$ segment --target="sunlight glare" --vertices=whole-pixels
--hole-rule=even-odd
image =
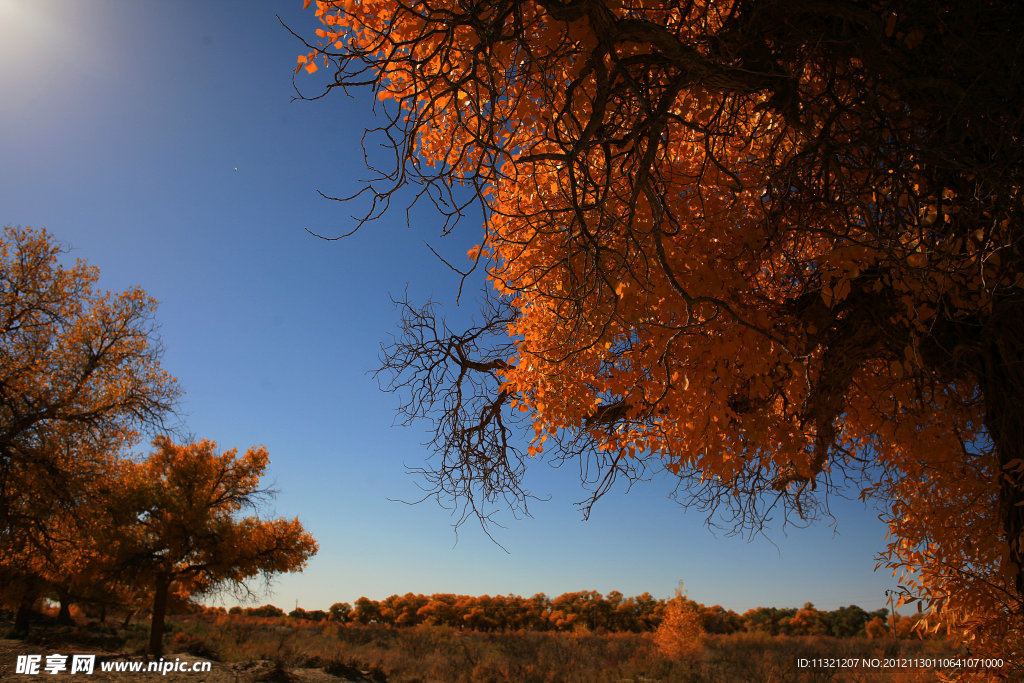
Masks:
[[[43,65],[47,62],[46,45],[51,44],[47,36],[47,28],[44,10],[39,6],[43,3],[35,3],[22,0],[0,0],[0,61],[4,66],[0,71],[0,88],[5,94],[0,105],[0,111],[17,111],[22,109],[41,92],[44,87],[39,78]]]
[[[0,0],[0,65],[0,90],[5,94],[0,100],[0,113],[22,115],[28,111],[31,103],[53,88],[56,79],[52,75],[54,70],[69,68],[74,71],[86,71],[96,66],[96,54],[82,40],[79,33],[87,28],[89,12],[83,3],[23,0]]]

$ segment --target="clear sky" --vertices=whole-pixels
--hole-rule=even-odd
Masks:
[[[419,498],[417,481],[404,467],[423,465],[425,431],[393,426],[396,397],[380,392],[373,377],[380,345],[397,321],[388,297],[408,287],[413,299],[453,300],[457,285],[424,244],[460,256],[478,241],[472,225],[450,240],[439,239],[440,219],[424,209],[413,213],[410,228],[401,209],[343,241],[321,242],[303,229],[336,235],[352,229],[351,209],[316,194],[345,195],[365,177],[360,132],[374,122],[370,93],[337,94],[315,102],[293,102],[292,71],[303,46],[280,25],[275,13],[300,34],[312,36],[315,18],[298,0],[0,0],[0,224],[45,227],[72,250],[70,254],[102,269],[101,287],[118,291],[137,284],[158,300],[165,366],[187,391],[181,405],[187,430],[226,449],[264,443],[272,457],[267,479],[280,493],[264,514],[299,518],[320,542],[320,551],[303,573],[280,577],[257,602],[317,610],[365,595],[378,600],[394,593],[531,594],[591,590],[669,597],[682,579],[692,599],[741,611],[760,605],[798,606],[809,600],[824,610],[855,603],[869,610],[885,606],[884,591],[896,583],[887,570],[873,571],[886,532],[875,513],[857,502],[833,501],[838,528],[823,524],[809,529],[773,528],[754,540],[711,534],[699,512],[685,514],[668,496],[673,483],[665,477],[606,495],[586,522],[573,504],[585,497],[576,468],[534,463],[526,482],[536,494],[551,499],[531,505],[532,519],[502,518],[507,528],[494,530],[506,553],[470,522],[455,537],[449,513],[431,501],[412,506],[391,500]],[[315,95],[326,74],[296,77],[306,93]]]

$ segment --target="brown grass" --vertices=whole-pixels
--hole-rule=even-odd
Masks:
[[[434,626],[399,628],[377,625],[347,625],[282,618],[198,615],[177,618],[171,622],[169,648],[217,658],[222,661],[271,660],[283,667],[318,667],[340,676],[354,676],[361,672],[369,679],[402,682],[519,681],[523,682],[626,681],[930,681],[939,680],[934,670],[809,669],[797,667],[797,659],[923,657],[955,654],[955,648],[941,641],[884,641],[861,638],[837,639],[824,636],[786,637],[755,633],[705,636],[703,651],[690,659],[664,655],[655,644],[654,634],[618,633],[595,634],[582,630],[570,633],[521,631],[484,633]]]

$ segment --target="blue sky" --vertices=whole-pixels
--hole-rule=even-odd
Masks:
[[[311,36],[316,24],[300,1],[0,0],[0,224],[45,227],[71,248],[70,254],[101,268],[101,287],[116,290],[138,285],[158,300],[165,366],[187,391],[181,406],[187,430],[226,449],[264,443],[272,457],[267,479],[280,492],[265,514],[299,518],[320,542],[320,551],[303,573],[281,577],[256,602],[317,609],[363,596],[379,599],[393,593],[556,594],[581,589],[668,597],[682,579],[692,599],[741,611],[758,605],[797,606],[809,601],[828,609],[853,602],[871,610],[885,605],[884,589],[895,587],[888,570],[872,571],[886,531],[873,512],[857,502],[833,501],[839,529],[824,524],[808,529],[769,529],[767,538],[747,539],[710,534],[699,512],[685,514],[668,496],[673,485],[666,477],[606,495],[586,522],[573,504],[585,497],[574,466],[555,470],[539,461],[529,471],[527,485],[549,501],[532,504],[533,518],[502,518],[507,528],[494,530],[506,553],[470,522],[455,537],[449,513],[431,501],[414,506],[392,501],[418,499],[417,481],[404,468],[423,464],[425,431],[392,426],[396,397],[380,392],[372,376],[381,342],[397,322],[388,296],[408,288],[413,298],[453,301],[457,285],[425,245],[459,256],[478,241],[472,224],[446,241],[439,238],[440,219],[427,210],[415,211],[409,228],[401,209],[344,240],[326,243],[306,233],[339,234],[352,229],[351,210],[316,194],[345,195],[365,176],[359,134],[374,121],[370,93],[338,94],[316,102],[293,102],[291,73],[302,46],[277,22],[276,13],[297,32]],[[296,79],[312,95],[326,74]]]

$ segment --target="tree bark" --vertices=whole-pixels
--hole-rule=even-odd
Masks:
[[[74,624],[74,622],[70,614],[70,606],[72,602],[71,597],[62,591],[58,591],[59,609],[56,619],[57,625],[66,626],[70,626]]]
[[[163,654],[164,622],[171,580],[171,576],[166,573],[159,573],[156,577],[149,646],[149,654],[160,658]]]
[[[33,612],[32,608],[37,596],[34,590],[26,590],[22,595],[16,611],[12,635],[16,638],[22,638],[28,635],[30,627],[30,622]]]
[[[1014,299],[1001,301],[994,308],[993,320],[988,342],[980,353],[979,370],[985,403],[985,424],[994,445],[999,465],[999,514],[1009,547],[1019,611],[1024,612],[1024,470],[1018,467],[1024,460],[1024,339],[1024,300]]]

